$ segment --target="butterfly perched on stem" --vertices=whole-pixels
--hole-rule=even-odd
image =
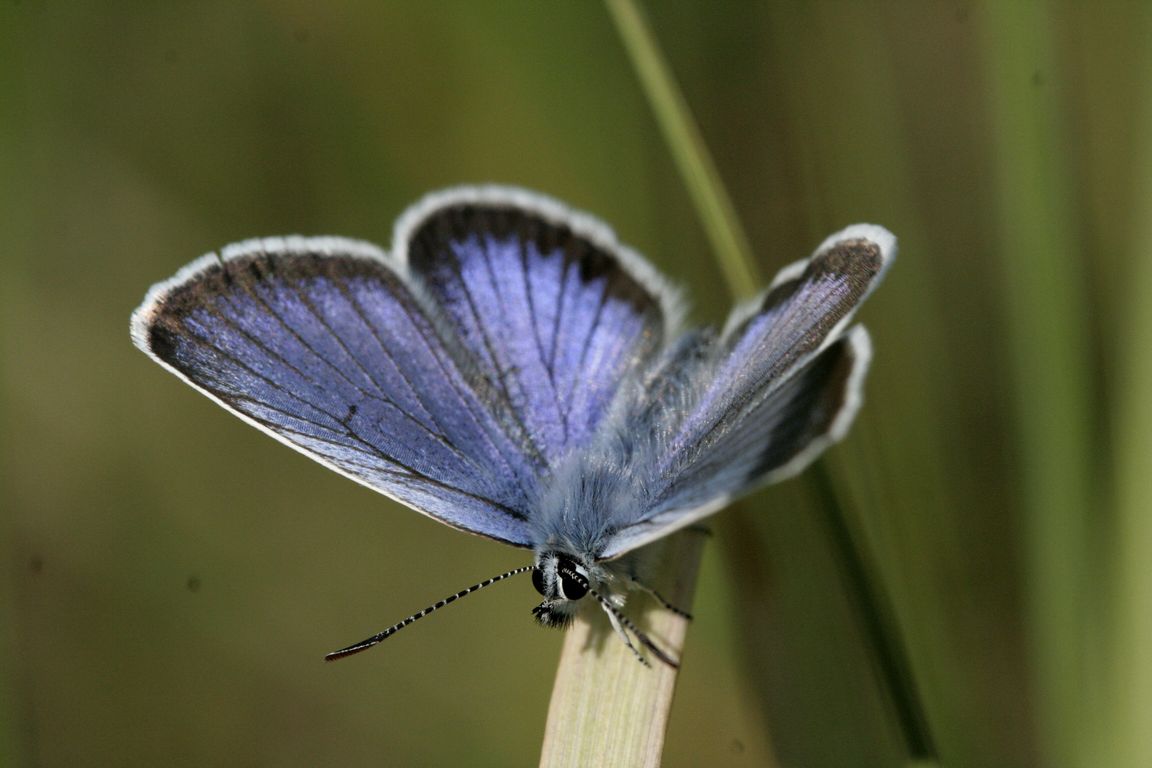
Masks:
[[[763,294],[733,311],[724,329],[682,330],[683,306],[677,293],[644,258],[621,244],[605,224],[543,196],[513,187],[459,187],[425,197],[398,220],[391,252],[345,238],[270,238],[246,241],[202,257],[151,289],[131,320],[132,339],[154,360],[247,422],[326,466],[450,526],[534,551],[534,562],[463,590],[371,638],[329,655],[336,659],[365,649],[445,604],[508,577],[527,572],[544,599],[532,612],[542,625],[566,626],[589,595],[600,605],[626,643],[643,660],[632,638],[665,663],[676,664],[620,610],[627,590],[644,586],[634,554],[638,548],[694,523],[760,485],[793,476],[847,431],[859,407],[871,346],[863,326],[850,326],[853,313],[878,282],[895,255],[895,239],[883,227],[856,224],[826,239],[809,259],[787,266]]]

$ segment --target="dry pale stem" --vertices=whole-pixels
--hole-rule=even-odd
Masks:
[[[552,695],[540,766],[659,766],[678,671],[653,658],[651,667],[642,666],[614,633],[602,611],[590,604],[566,637]],[[675,606],[690,609],[700,557],[706,537],[698,532],[681,532],[649,547],[653,585]],[[650,637],[675,658],[680,658],[689,621],[655,604],[638,591],[633,593],[626,609]],[[635,613],[640,606],[646,606],[642,614]]]

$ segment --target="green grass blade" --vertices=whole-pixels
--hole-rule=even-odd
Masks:
[[[676,83],[641,10],[632,0],[606,0],[606,4],[642,84],[674,160],[697,210],[732,294],[740,299],[761,287],[762,282],[747,238],[738,220],[733,206],[686,102]]]
[[[982,7],[984,54],[993,131],[998,224],[1007,328],[1008,358],[1013,365],[1017,438],[1020,458],[1019,491],[1027,528],[1031,641],[1034,649],[1039,744],[1046,766],[1088,765],[1082,751],[1085,720],[1084,631],[1090,500],[1091,432],[1088,340],[1084,320],[1088,314],[1081,254],[1075,222],[1067,148],[1061,132],[1065,128],[1054,49],[1052,9],[1044,2],[987,3]]]
[[[857,543],[857,534],[849,524],[826,462],[820,461],[808,470],[811,485],[817,497],[817,504],[824,518],[826,535],[858,622],[862,636],[871,653],[873,663],[887,694],[909,759],[923,765],[938,765],[938,757],[926,712],[913,675],[907,649],[902,638],[898,635],[889,596],[880,588],[877,568],[871,564],[866,548]]]
[[[1152,304],[1146,296],[1152,281],[1152,220],[1137,214],[1137,231],[1133,233],[1127,255],[1133,268],[1122,305],[1126,311],[1117,330],[1120,370],[1115,379],[1113,430],[1116,440],[1115,463],[1115,588],[1111,605],[1110,667],[1105,669],[1109,704],[1102,718],[1098,733],[1100,750],[1107,756],[1099,764],[1122,766],[1152,766],[1152,608],[1152,579],[1148,578],[1152,554],[1152,401]],[[1152,204],[1152,100],[1145,89],[1136,135],[1140,136],[1135,212],[1147,212]],[[1152,31],[1152,16],[1146,8],[1140,21],[1145,34]],[[1152,57],[1145,52],[1142,71],[1152,76]]]
[[[1133,310],[1126,340],[1126,370],[1121,374],[1122,388],[1116,402],[1116,501],[1117,505],[1115,565],[1117,583],[1113,605],[1112,639],[1114,654],[1109,674],[1112,712],[1107,720],[1105,745],[1116,750],[1115,759],[1107,764],[1119,766],[1152,765],[1152,631],[1152,580],[1148,576],[1152,553],[1152,398],[1152,303],[1143,295],[1152,283],[1152,259],[1147,256],[1152,243],[1152,232],[1146,232],[1141,239],[1143,255],[1135,261],[1137,269],[1131,284],[1134,290],[1129,305]]]

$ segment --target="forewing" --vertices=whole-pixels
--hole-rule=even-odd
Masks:
[[[539,195],[500,187],[462,188],[431,196],[402,217],[394,249],[432,300],[451,318],[454,331],[507,402],[542,461],[552,468],[570,451],[587,445],[620,388],[658,350],[677,319],[678,307],[673,292],[644,260],[619,244],[607,226]]]
[[[671,371],[683,388],[676,399],[687,404],[681,419],[665,411],[660,417],[676,426],[653,431],[656,441],[648,466],[636,469],[648,492],[632,520],[621,520],[603,558],[615,557],[712,513],[734,498],[760,485],[790,477],[803,469],[826,447],[845,435],[861,403],[861,389],[872,351],[863,327],[844,332],[855,310],[876,286],[895,255],[895,240],[884,228],[859,224],[827,239],[809,260],[786,267],[763,297],[734,313],[709,365],[698,365],[690,377]]]
[[[539,470],[507,414],[506,406],[460,348],[444,335],[434,314],[415,297],[398,267],[374,246],[336,238],[287,238],[244,242],[194,262],[169,281],[155,286],[132,318],[134,343],[156,360],[231,412],[330,468],[452,526],[525,547],[533,544],[526,521],[533,506]]]

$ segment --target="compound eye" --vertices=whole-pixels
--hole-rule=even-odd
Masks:
[[[538,567],[531,570],[531,580],[534,587],[543,597],[551,597],[547,594],[544,576],[542,570]]]
[[[569,600],[578,600],[584,597],[588,591],[588,586],[587,581],[573,572],[566,570],[560,570],[558,573],[560,590],[563,597]]]

